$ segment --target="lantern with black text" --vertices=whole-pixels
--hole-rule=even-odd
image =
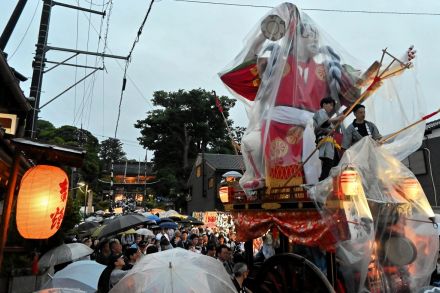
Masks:
[[[65,172],[61,169],[57,167],[45,165],[38,165],[28,170],[24,175],[21,181],[17,202],[17,214],[16,219],[18,231],[22,237],[29,239],[47,239],[57,232],[60,227],[63,220],[68,194],[68,178]]]

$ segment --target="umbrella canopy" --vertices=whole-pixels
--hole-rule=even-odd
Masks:
[[[63,244],[50,250],[43,255],[40,259],[38,264],[40,268],[45,268],[53,266],[59,264],[68,262],[74,260],[76,260],[82,257],[89,255],[93,253],[93,249],[84,244],[80,243],[71,243],[69,244]]]
[[[129,229],[129,230],[118,233],[118,235],[123,235],[136,234],[136,230],[135,230],[132,228]]]
[[[165,292],[184,293],[188,292],[199,293],[219,292],[226,293],[237,292],[233,284],[230,277],[220,262],[214,258],[179,248],[176,248],[156,253],[147,255],[139,260],[136,264],[122,280],[118,282],[114,288],[110,291],[111,293],[142,292]]]
[[[84,231],[88,231],[96,228],[101,225],[97,222],[84,222],[80,224],[79,224],[77,228],[80,233]]]
[[[159,213],[159,217],[162,218],[169,218],[173,217],[178,218],[185,218],[186,216],[179,214],[177,211],[173,210],[167,210],[169,211],[164,211],[166,212]]]
[[[104,220],[103,217],[99,216],[91,216],[87,218],[86,217],[85,222],[98,222],[98,223],[103,221]]]
[[[242,176],[242,174],[236,171],[229,171],[225,173],[221,176],[224,178],[229,177],[237,178],[241,178]]]
[[[97,238],[100,234],[102,230],[106,225],[102,225],[98,227],[94,230],[94,231],[91,236],[95,238]]]
[[[178,227],[178,225],[174,222],[162,222],[159,224],[160,228],[167,229],[177,229]]]
[[[204,225],[204,222],[201,221],[191,216],[189,216],[185,219],[188,221],[193,225]]]
[[[101,274],[105,268],[105,266],[98,263],[95,261],[85,260],[83,261],[78,261],[68,265],[63,270],[59,271],[54,275],[52,279],[47,282],[44,286],[44,288],[60,287],[65,288],[76,288],[84,291],[88,293],[92,293],[96,292],[99,278]]]
[[[157,223],[170,222],[175,222],[170,218],[161,218],[159,222]]]
[[[162,209],[151,209],[150,213],[155,214],[153,215],[158,214],[159,214],[163,212],[166,212]]]
[[[147,219],[143,216],[139,214],[129,214],[116,217],[107,223],[97,236],[99,238],[106,237],[104,236],[114,235],[120,232],[141,224],[154,223],[153,221]]]
[[[140,235],[149,236],[153,236],[153,237],[155,236],[153,232],[151,230],[144,228],[140,228],[142,229],[139,229],[135,231],[136,233],[136,234]]]
[[[40,291],[36,291],[33,293],[86,293],[88,292],[79,289],[63,288],[47,288],[49,289],[38,290]]]
[[[153,214],[146,212],[141,214],[146,217],[149,221],[150,220],[158,222],[160,221],[160,218],[157,216]]]

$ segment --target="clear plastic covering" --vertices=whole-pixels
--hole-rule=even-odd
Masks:
[[[345,229],[334,230],[335,239],[339,239],[336,245],[336,256],[347,292],[412,292],[429,284],[431,274],[436,264],[439,246],[439,238],[434,222],[434,213],[419,183],[412,172],[386,150],[369,137],[365,137],[345,152],[338,166],[331,170],[331,176],[320,182],[309,191],[309,196],[315,200],[323,218],[330,225],[335,225],[333,215],[342,211],[344,215]]]
[[[123,279],[118,282],[116,286],[112,288],[111,293],[124,293],[128,292],[139,293],[160,293],[164,292],[185,293],[200,293],[219,292],[232,293],[236,291],[231,279],[221,262],[214,258],[200,254],[180,248],[176,248],[164,251],[147,255],[141,258]]]
[[[392,78],[374,81],[376,73],[388,70],[401,73],[400,69],[407,60],[407,55],[399,61],[396,60],[388,67],[393,58],[388,54],[380,61],[382,52],[378,52],[378,60],[367,66],[363,66],[346,52],[332,39],[306,14],[290,3],[284,3],[267,13],[249,34],[243,49],[228,67],[220,74],[220,78],[236,97],[246,105],[249,123],[241,144],[241,150],[245,160],[246,171],[239,184],[250,194],[254,190],[265,186],[269,188],[288,185],[313,184],[317,182],[322,167],[317,152],[303,167],[302,163],[316,147],[312,116],[321,108],[320,101],[326,97],[332,97],[337,103],[335,109],[339,113],[358,99],[365,91],[369,91],[364,100],[367,105],[367,120],[372,120],[378,127],[382,135],[389,134],[419,119],[426,111],[420,100],[414,77],[410,76],[398,84],[390,82],[405,75],[393,74]],[[402,159],[420,146],[422,137],[418,134],[410,144],[397,137],[392,148]],[[411,130],[409,134],[415,134],[423,125]],[[394,112],[393,123],[389,123],[389,118]],[[353,119],[348,117],[345,123],[351,123]]]

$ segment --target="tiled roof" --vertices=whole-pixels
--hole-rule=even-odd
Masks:
[[[431,130],[435,129],[440,128],[440,119],[439,119],[432,121],[426,124],[426,130]]]
[[[239,170],[244,169],[244,164],[243,159],[241,155],[217,154],[212,154],[206,153],[205,152],[204,157],[207,163],[208,164],[217,170]]]

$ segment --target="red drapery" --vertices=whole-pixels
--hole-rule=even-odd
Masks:
[[[276,227],[294,243],[310,246],[317,246],[326,251],[334,251],[337,240],[343,240],[348,237],[347,226],[344,215],[340,212],[336,212],[332,217],[332,221],[322,218],[321,214],[317,211],[244,211],[242,212],[233,212],[234,222],[237,234],[237,240],[242,241],[246,241],[260,237],[266,233],[272,226]]]

